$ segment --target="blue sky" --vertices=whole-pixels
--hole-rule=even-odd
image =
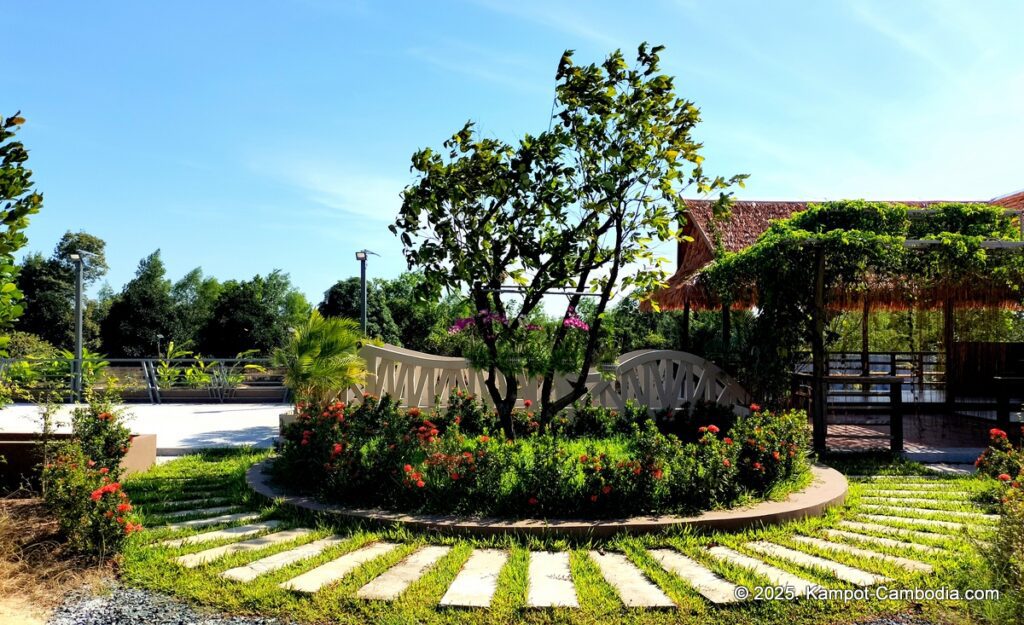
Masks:
[[[1024,188],[1024,56],[1020,40],[1024,3],[1005,0],[868,2],[663,0],[645,3],[469,0],[456,2],[284,1],[83,2],[79,1],[3,2],[5,63],[0,112],[22,111],[29,121],[19,136],[31,150],[31,166],[46,203],[28,230],[30,249],[49,252],[63,231],[84,229],[108,241],[109,282],[118,290],[143,256],[160,247],[172,279],[197,266],[223,280],[283,269],[314,302],[337,279],[359,274],[353,252],[366,246],[382,255],[371,260],[371,276],[393,276],[405,269],[398,242],[386,229],[398,207],[400,190],[411,181],[408,157],[419,147],[436,146],[471,118],[483,133],[508,140],[547,128],[556,63],[564,49],[574,48],[579,62],[596,61],[619,46],[630,56],[640,41],[664,44],[663,69],[677,77],[677,91],[702,107],[700,131],[709,173],[750,173],[749,185],[738,196],[749,199],[985,199]]]

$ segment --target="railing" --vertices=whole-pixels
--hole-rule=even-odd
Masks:
[[[885,402],[889,391],[887,385],[867,381],[853,382],[852,377],[890,376],[902,378],[906,401],[916,403],[943,403],[946,397],[945,390],[946,372],[945,357],[942,352],[887,351],[883,352],[868,352],[866,364],[862,352],[829,352],[826,371],[835,378],[829,382],[829,401],[834,403],[853,402]],[[795,374],[810,374],[812,370],[809,354],[805,354],[796,367]]]
[[[828,412],[832,397],[842,396],[846,398],[860,396],[865,399],[884,397],[884,402],[861,401],[861,408],[880,412],[887,417],[887,423],[881,424],[889,427],[889,435],[867,433],[838,435],[833,437],[851,439],[888,439],[891,452],[901,452],[904,448],[904,429],[903,425],[904,407],[902,387],[907,379],[903,376],[879,375],[826,375],[818,378],[812,374],[798,373],[793,376],[807,392],[810,418],[813,426],[813,436],[814,450],[823,454],[827,448],[829,417]],[[863,391],[845,390],[848,385],[860,385]],[[873,390],[882,385],[887,389],[883,392]]]
[[[692,354],[667,350],[641,350],[622,355],[615,365],[608,366],[602,372],[591,370],[586,381],[587,389],[596,404],[621,410],[630,399],[655,410],[677,408],[687,402],[702,400],[731,405],[742,412],[749,401],[747,394],[735,381],[714,364]],[[365,391],[379,396],[387,394],[398,399],[403,405],[430,408],[437,404],[444,405],[451,390],[462,389],[478,396],[490,406],[491,399],[485,385],[486,373],[471,368],[465,359],[436,356],[388,345],[382,346],[367,345],[359,353],[366,361],[370,374],[365,386],[348,389],[348,400]],[[542,378],[519,376],[519,403],[529,400],[535,403],[540,399]],[[555,380],[553,397],[562,397],[571,390],[572,377],[559,375]],[[495,383],[502,392],[507,388],[505,378],[499,375]]]
[[[110,384],[116,384],[124,400],[130,402],[148,402],[158,404],[165,402],[285,402],[289,391],[284,387],[282,373],[271,368],[269,359],[211,359],[189,358],[164,360],[160,359],[87,358],[82,361],[83,388],[99,390]],[[15,401],[74,401],[74,359],[0,358],[0,384],[9,389]]]

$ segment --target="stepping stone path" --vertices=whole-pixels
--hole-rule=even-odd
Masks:
[[[287,581],[280,584],[281,588],[307,594],[314,593],[326,586],[336,582],[364,564],[377,558],[397,548],[399,544],[389,543],[374,543],[363,547]]]
[[[920,514],[940,514],[955,518],[986,520],[987,521],[998,521],[1000,515],[971,512],[917,508],[895,505],[862,504],[860,507],[867,510],[882,512],[896,510],[901,510],[910,513],[912,512]],[[913,517],[916,521],[918,517]]]
[[[844,520],[839,522],[838,526],[846,529],[863,531],[865,532],[870,531],[889,534],[911,538],[915,538],[927,540],[953,540],[955,536],[944,534],[906,529],[885,525]]]
[[[342,544],[349,539],[339,536],[334,536],[305,544],[290,550],[282,552],[257,560],[246,565],[230,569],[221,573],[222,577],[236,581],[249,582],[260,576],[286,567],[296,562],[314,557],[326,550]]]
[[[756,541],[744,545],[750,549],[768,555],[783,559],[804,567],[824,569],[839,579],[860,586],[869,586],[888,581],[886,577],[881,576],[823,558],[785,547],[766,541]]]
[[[166,525],[165,529],[176,530],[187,529],[239,522],[245,522],[259,518],[259,513],[236,513],[197,519]],[[198,513],[201,511],[194,511]]]
[[[247,536],[276,528],[281,525],[281,521],[266,521],[259,523],[232,527],[220,530],[198,534],[179,539],[160,541],[159,545],[176,548],[183,546]]]
[[[190,509],[172,512],[164,513],[157,512],[151,513],[155,516],[160,516],[161,518],[170,519],[182,518],[190,516],[205,515],[212,516],[224,514],[237,508],[234,506],[223,506],[201,509]]]
[[[645,576],[625,555],[617,553],[594,551],[590,551],[589,555],[596,563],[606,581],[615,589],[623,603],[627,607],[664,608],[675,608],[674,602]]]
[[[311,530],[303,529],[295,529],[272,533],[262,537],[209,549],[197,553],[180,556],[175,560],[180,564],[188,568],[196,567],[233,553],[262,549],[278,543],[293,541],[308,535]]]
[[[915,525],[922,525],[932,527],[954,529],[964,529],[968,527],[965,524],[947,521],[936,520],[905,516],[897,516],[870,514],[863,514],[864,518],[883,523],[899,523]]]
[[[910,559],[877,552],[840,543],[836,543],[816,538],[804,536],[792,536],[793,541],[812,546],[824,550],[846,553],[865,558],[882,560],[912,571],[925,572],[933,572],[933,567],[925,563]]]
[[[568,552],[530,552],[528,575],[527,607],[557,607],[578,608],[579,605],[570,569],[570,558]]]
[[[865,496],[907,497],[911,497],[920,498],[925,500],[948,501],[968,501],[971,493],[963,492],[944,491],[939,492],[928,490],[883,489],[868,489]]]
[[[171,507],[173,512],[180,508],[194,508],[198,506],[215,506],[230,503],[232,499],[225,497],[182,500],[158,501],[140,504],[140,506],[148,509],[155,505],[162,507]],[[153,511],[152,514],[164,514],[161,512],[157,512]]]
[[[507,552],[491,549],[474,550],[440,601],[439,606],[488,608],[497,589],[497,582],[501,571],[507,562],[508,557]]]
[[[413,583],[419,579],[443,557],[451,551],[451,547],[445,546],[428,546],[420,549],[407,557],[402,561],[364,586],[356,593],[357,597],[365,599],[390,600],[397,598]]]
[[[797,596],[802,596],[811,591],[816,591],[820,586],[786,571],[767,564],[757,559],[722,546],[716,546],[708,550],[711,555],[716,558],[750,570],[767,579],[775,586],[782,588],[792,589]]]
[[[927,553],[940,553],[944,551],[936,547],[910,542],[899,541],[891,539],[841,530],[826,529],[821,532],[831,538],[841,539],[843,538],[851,540],[870,543],[895,548],[910,549]]]
[[[971,502],[953,499],[932,499],[909,497],[869,496],[865,496],[861,499],[866,503],[876,505],[881,505],[886,504],[897,507],[908,507],[931,510],[945,510],[940,506],[967,505],[976,505]]]
[[[697,562],[676,551],[668,549],[658,549],[649,552],[663,568],[681,578],[689,584],[699,593],[713,603],[721,604],[735,602],[740,600],[737,596],[736,585],[726,580]]]

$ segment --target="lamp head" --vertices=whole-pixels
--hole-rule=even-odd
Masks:
[[[367,258],[367,254],[365,250],[361,250],[363,251],[359,251],[355,252],[356,260],[361,261],[365,261]]]
[[[77,263],[81,261],[82,259],[81,255],[78,253],[71,253],[69,256],[70,260]]]

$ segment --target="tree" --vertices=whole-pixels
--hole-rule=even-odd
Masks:
[[[392,316],[380,285],[376,280],[367,283],[367,336],[378,338],[386,343],[402,345],[399,329]],[[354,277],[336,282],[325,294],[324,299],[318,306],[319,312],[326,317],[342,317],[359,320],[361,316],[361,282],[359,278]]]
[[[307,319],[311,308],[303,295],[294,289],[286,273],[275,271],[264,277],[257,275],[252,280],[239,282],[231,281],[224,283],[222,291],[214,304],[212,312],[200,333],[200,341],[197,351],[220,357],[229,357],[253,348],[262,353],[267,353],[284,344],[290,331]]]
[[[518,392],[516,361],[501,357],[503,347],[520,340],[527,321],[551,290],[573,290],[550,345],[553,354],[562,351],[586,325],[587,339],[570,378],[571,389],[556,399],[553,390],[557,367],[525,372],[543,374],[540,421],[542,425],[586,393],[586,378],[600,350],[604,314],[615,291],[632,287],[648,293],[665,282],[664,260],[653,255],[652,242],[678,239],[686,207],[680,193],[685,189],[701,194],[722,191],[715,208],[727,211],[729,196],[724,190],[744,177],[710,179],[703,174],[701,147],[690,135],[700,118],[697,106],[676,96],[672,78],[659,73],[659,47],[638,47],[636,67],[630,68],[617,50],[600,65],[575,66],[572,51],[564,53],[556,73],[556,98],[551,130],[525,137],[516,146],[476,136],[470,122],[444,144],[446,156],[425,148],[411,157],[418,181],[404,190],[402,209],[391,231],[400,235],[409,267],[422,271],[428,292],[468,289],[475,311],[475,325],[490,357],[481,367],[487,371],[485,382],[507,436],[514,435],[511,416]],[[579,325],[575,312],[586,293],[594,294],[592,323]],[[519,288],[520,304],[513,312],[501,290],[510,278]],[[499,384],[498,375],[505,377],[504,393]]]
[[[187,347],[194,347],[200,339],[200,333],[212,315],[215,304],[223,289],[223,285],[214,277],[207,277],[203,275],[202,269],[197,267],[173,284],[171,291],[175,312],[175,328],[173,336],[178,343]]]
[[[158,250],[141,260],[134,279],[130,280],[111,304],[108,313],[101,323],[100,330],[104,349],[112,356],[137,357],[155,356],[157,352],[158,335],[162,335],[166,341],[171,339],[174,328],[174,306],[171,294],[171,282],[165,277],[166,271]]]
[[[463,298],[455,296],[443,298],[424,297],[423,289],[424,277],[421,273],[407,272],[391,280],[380,280],[377,285],[383,297],[384,305],[397,326],[401,346],[411,349],[437,355],[456,355],[448,330],[457,318],[470,314],[469,304]]]
[[[8,330],[23,311],[20,301],[22,296],[16,284],[18,269],[15,263],[14,254],[26,245],[27,239],[24,232],[28,225],[30,215],[38,213],[42,206],[42,195],[32,190],[31,171],[24,166],[29,155],[21,142],[12,140],[18,127],[25,122],[19,113],[9,117],[0,116],[0,222],[3,226],[0,230],[0,330]],[[6,333],[0,336],[0,353],[4,353],[11,338]]]
[[[76,276],[75,265],[70,259],[70,255],[79,251],[89,252],[83,273],[83,285],[88,286],[106,274],[108,268],[105,259],[105,242],[100,238],[82,231],[74,232],[68,231],[61,237],[49,259],[37,253],[25,256],[17,283],[24,296],[24,314],[17,320],[16,329],[34,334],[63,349],[72,349],[74,342],[75,323],[74,314]],[[96,307],[86,298],[84,303],[83,322],[83,337],[87,346],[96,347],[99,319]]]

